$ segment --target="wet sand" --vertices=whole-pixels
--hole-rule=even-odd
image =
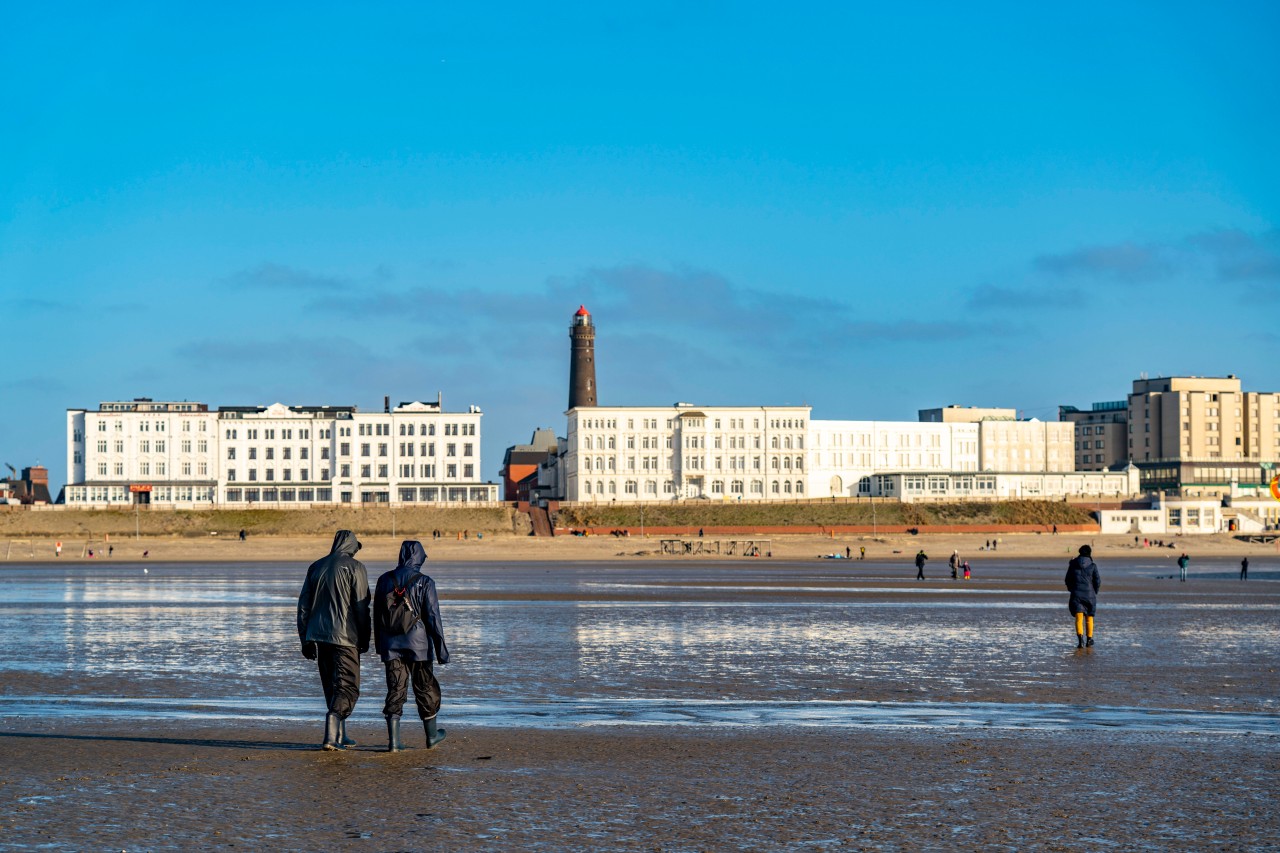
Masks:
[[[912,580],[897,561],[559,563],[434,562],[455,662],[439,669],[449,739],[429,752],[410,709],[405,754],[382,753],[380,666],[366,656],[364,694],[349,725],[360,746],[340,755],[316,750],[323,710],[313,668],[297,654],[290,620],[303,566],[170,563],[81,566],[12,566],[0,574],[0,849],[245,849],[547,849],[704,850],[741,849],[1193,849],[1262,850],[1280,846],[1273,796],[1280,762],[1280,576],[1257,564],[1248,584],[1235,580],[1233,556],[1199,560],[1187,584],[1168,579],[1164,559],[1104,560],[1096,648],[1074,651],[1058,559],[990,561],[972,581]]]
[[[644,729],[518,732],[486,729],[457,732],[436,749],[387,754],[362,746],[342,755],[314,751],[314,730],[249,724],[229,729],[82,725],[47,733],[0,732],[7,766],[1,789],[0,849],[151,849],[230,848],[306,850],[835,850],[1267,850],[1280,841],[1273,799],[1277,753],[1275,738],[1146,738],[1118,733],[1047,735],[1035,733],[746,730],[685,732]]]

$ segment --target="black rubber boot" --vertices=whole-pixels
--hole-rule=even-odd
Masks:
[[[400,725],[401,717],[398,715],[389,715],[385,717],[387,726],[388,738],[388,752],[397,752],[405,749],[400,738]]]
[[[347,733],[346,720],[342,720],[340,723],[340,727],[338,741],[339,745],[343,748],[351,747],[357,744],[355,740],[348,737]]]
[[[338,714],[331,712],[326,715],[324,738],[322,745],[323,750],[330,751],[340,749],[339,739],[340,735],[341,721]]]
[[[1085,639],[1083,635],[1077,635],[1078,644],[1077,642],[1077,648],[1085,648]]]
[[[1086,642],[1086,647],[1091,647],[1094,645],[1094,641],[1093,637],[1089,637]]]
[[[427,739],[426,749],[432,749],[446,737],[446,730],[442,728],[437,728],[436,716],[423,720]]]

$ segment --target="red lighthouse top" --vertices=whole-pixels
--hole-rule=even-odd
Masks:
[[[579,309],[575,314],[575,316],[590,316],[590,312],[586,310],[584,305],[580,305]]]

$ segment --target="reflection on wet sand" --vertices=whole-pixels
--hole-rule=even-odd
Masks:
[[[1280,687],[1274,663],[1280,656],[1280,584],[1212,580],[1170,585],[1136,564],[1106,566],[1095,650],[1074,653],[1059,566],[985,566],[980,584],[934,580],[927,586],[889,576],[884,566],[815,571],[811,564],[581,564],[565,565],[434,564],[455,663],[440,669],[446,712],[486,725],[650,723],[669,713],[688,724],[945,725],[952,719],[997,721],[977,724],[1052,728],[1064,709],[1121,709],[1089,717],[1089,725],[1138,726],[1137,716],[1158,712],[1160,730],[1225,725],[1258,732],[1274,721]],[[114,714],[201,713],[199,707],[286,719],[311,719],[319,704],[313,667],[298,654],[293,611],[302,565],[149,565],[113,565],[109,568],[12,567],[0,574],[0,716],[14,718],[52,707]],[[366,656],[365,692],[356,716],[377,716],[381,681],[376,659]]]

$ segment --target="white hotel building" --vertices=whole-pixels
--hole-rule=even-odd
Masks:
[[[445,412],[441,403],[410,402],[379,412],[359,412],[355,407],[233,406],[210,411],[204,403],[139,400],[101,403],[96,411],[77,409],[67,412],[68,480],[64,499],[68,505],[103,507],[138,503],[180,507],[239,506],[296,507],[317,504],[398,504],[488,502],[498,500],[498,486],[480,481],[481,409],[472,405],[467,412]]]
[[[1061,497],[1072,494],[1107,495],[1136,493],[1136,481],[1126,472],[1074,472],[1073,425],[1054,422],[1000,420],[931,422],[810,420],[811,407],[704,407],[683,403],[662,407],[579,407],[568,411],[567,434],[555,459],[539,473],[542,492],[572,502],[653,501],[691,499],[734,500],[775,500],[840,497],[893,497],[905,500],[946,497]]]
[[[557,461],[553,489],[568,501],[650,501],[694,498],[756,500],[796,498],[808,496],[806,448],[810,407],[701,407],[680,403],[662,407],[585,407],[569,410],[565,453]]]

